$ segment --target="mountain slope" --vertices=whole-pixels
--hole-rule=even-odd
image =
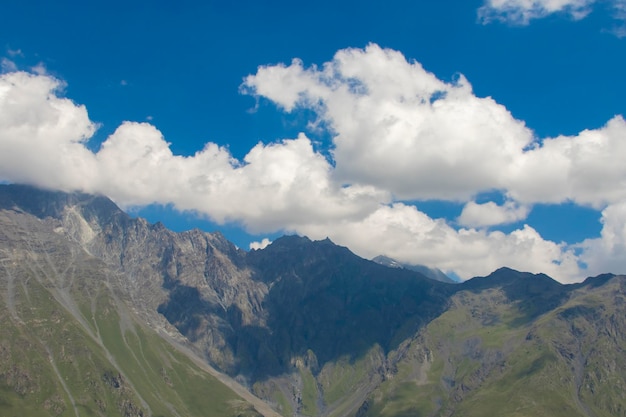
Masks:
[[[359,412],[360,416],[447,416],[454,415],[473,416],[496,415],[519,416],[626,416],[626,401],[620,393],[625,382],[626,360],[623,354],[626,347],[626,278],[620,277],[590,279],[584,286],[566,286],[565,297],[556,297],[549,289],[564,287],[543,277],[509,270],[500,270],[486,278],[478,278],[464,285],[465,289],[453,295],[450,308],[404,345],[406,353],[398,363],[395,378],[385,381],[368,399]],[[529,295],[534,293],[541,302],[528,304]],[[547,300],[549,304],[538,310],[538,304]],[[544,293],[536,292],[540,287]]]
[[[18,205],[3,196],[0,214],[0,318],[2,325],[0,332],[0,415],[56,416],[61,415],[152,416],[165,415],[191,416],[208,415],[259,415],[252,406],[195,363],[172,344],[145,324],[133,310],[133,304],[119,284],[126,278],[109,269],[106,264],[90,255],[63,235],[62,224],[49,215],[56,216],[67,208],[64,194],[46,194],[53,199],[44,198],[40,203]]]
[[[314,241],[293,235],[280,238],[263,250],[242,252],[220,234],[193,230],[177,234],[160,225],[129,217],[106,197],[60,193],[13,185],[0,187],[0,414],[55,415],[175,415],[276,415],[256,394],[284,416],[349,416],[554,415],[591,416],[626,415],[626,406],[621,394],[625,385],[625,278],[606,275],[575,285],[561,285],[544,274],[535,275],[502,268],[488,276],[457,284],[441,283],[409,269],[391,268],[361,258],[328,240]]]

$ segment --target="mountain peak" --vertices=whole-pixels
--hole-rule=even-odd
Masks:
[[[39,218],[51,217],[59,218],[68,207],[79,206],[86,219],[90,220],[96,218],[102,221],[108,221],[114,216],[127,216],[115,203],[105,196],[74,192],[54,191],[21,184],[1,184],[0,189],[0,208],[23,211]]]
[[[379,264],[393,268],[404,268],[403,264],[402,264],[395,260],[391,258],[384,255],[379,255],[373,258],[372,257],[372,261]]]
[[[539,285],[552,287],[555,286],[560,287],[562,284],[545,274],[541,273],[536,274],[528,272],[523,272],[507,267],[501,267],[485,277],[475,277],[465,282],[469,287],[476,288],[484,288],[487,286],[508,286],[531,285],[535,286]]]
[[[585,281],[576,285],[579,286],[584,286],[597,287],[601,286],[605,284],[616,276],[615,274],[610,273],[606,273],[593,277],[589,277],[584,280]]]
[[[275,247],[284,246],[292,246],[294,245],[299,246],[307,244],[313,242],[307,237],[294,234],[295,235],[284,235],[274,240],[269,246],[277,246]]]

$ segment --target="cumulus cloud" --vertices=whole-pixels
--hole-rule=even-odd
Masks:
[[[603,225],[600,238],[592,239],[588,239],[578,245],[582,250],[581,260],[587,264],[587,270],[593,274],[598,274],[610,271],[626,271],[626,258],[624,255],[626,252],[626,201],[620,203],[611,205],[605,208],[602,212],[602,217],[601,221]]]
[[[286,231],[322,238],[326,236],[368,258],[384,253],[404,262],[438,267],[464,278],[486,274],[503,265],[527,271],[547,273],[565,282],[585,277],[578,262],[585,262],[593,272],[606,267],[626,268],[617,257],[625,238],[626,170],[622,162],[626,153],[626,121],[618,115],[600,129],[586,130],[575,136],[538,139],[522,121],[515,119],[505,107],[488,97],[477,97],[465,77],[456,74],[453,81],[443,81],[414,61],[409,62],[398,52],[371,45],[366,48],[340,50],[328,64],[306,68],[301,61],[263,67],[243,81],[244,92],[271,100],[285,111],[309,110],[317,113],[319,126],[329,129],[333,142],[330,160],[315,149],[306,134],[254,146],[241,161],[233,158],[227,149],[210,142],[192,156],[175,155],[159,130],[149,123],[124,122],[94,153],[85,146],[97,127],[89,118],[85,107],[63,97],[63,83],[49,75],[14,72],[0,75],[0,180],[29,183],[55,189],[85,191],[106,194],[123,206],[172,203],[177,209],[196,212],[219,223],[235,222],[256,233]],[[489,227],[524,220],[533,204],[571,201],[604,210],[602,237],[572,247],[546,241],[530,224],[506,234]],[[427,216],[408,201],[438,199],[466,203],[456,225]],[[491,202],[476,203],[476,195],[498,189],[508,199],[501,205]],[[269,240],[251,243],[251,248],[263,247]]]
[[[314,67],[305,69],[300,61],[293,61],[290,66],[278,65],[260,67],[257,73],[246,78],[244,84],[248,92],[268,98],[288,112],[298,108],[309,108],[317,112],[319,116],[335,133],[333,154],[338,179],[347,183],[368,184],[391,191],[398,199],[429,199],[466,200],[482,190],[503,188],[501,177],[493,173],[506,171],[510,165],[533,140],[532,132],[520,121],[515,119],[506,108],[490,98],[476,98],[468,81],[460,74],[454,82],[444,83],[416,62],[408,62],[401,53],[371,44],[365,49],[347,49],[338,52],[332,61],[320,68]]]
[[[522,220],[526,218],[529,212],[529,207],[520,205],[512,201],[508,201],[501,205],[497,205],[494,201],[489,201],[485,203],[478,203],[471,201],[464,206],[461,214],[458,219],[460,225],[472,227],[482,227],[505,224],[514,223]]]
[[[44,63],[40,62],[39,63],[32,67],[31,68],[31,72],[32,72],[39,75],[46,75],[47,73],[47,69]]]
[[[249,246],[251,250],[256,250],[263,249],[272,243],[268,238],[263,238],[261,242],[256,241],[252,242],[251,242]]]
[[[545,139],[542,144],[522,154],[508,172],[506,181],[511,197],[519,201],[530,203],[535,202],[556,203],[571,201],[598,208],[621,201],[626,201],[626,167],[621,161],[626,154],[626,122],[622,116],[616,116],[600,129],[585,130],[574,136],[563,136]]]
[[[174,204],[177,209],[200,212],[218,222],[239,221],[255,232],[270,231],[282,228],[294,228],[304,221],[330,221],[364,215],[389,198],[387,193],[370,186],[342,186],[332,181],[332,167],[324,156],[314,151],[310,140],[303,134],[296,138],[269,144],[258,144],[240,161],[233,159],[226,149],[211,143],[191,157],[175,156],[160,132],[148,123],[125,122],[105,140],[97,154],[88,150],[84,142],[93,135],[96,127],[89,119],[85,108],[57,95],[62,91],[62,83],[52,77],[16,72],[0,77],[0,179],[35,184],[50,188],[104,193],[125,206],[144,205],[153,203]]]
[[[370,45],[365,49],[341,50],[321,68],[304,68],[301,62],[295,61],[289,66],[280,65],[260,67],[257,73],[246,78],[244,84],[248,92],[265,97],[288,111],[304,108],[313,110],[335,133],[333,156],[336,163],[335,175],[344,182],[370,185],[390,191],[399,200],[441,199],[467,202],[482,191],[503,190],[513,199],[525,205],[573,201],[598,208],[610,203],[626,199],[626,167],[621,161],[626,152],[626,123],[622,116],[615,116],[603,128],[586,130],[575,136],[562,136],[540,140],[534,137],[533,132],[492,99],[475,96],[468,81],[461,74],[454,83],[442,82],[416,62],[409,62],[398,52]],[[515,218],[521,219],[524,211],[517,211]],[[285,85],[279,84],[283,76],[287,81]]]
[[[580,272],[574,252],[564,246],[545,240],[531,227],[527,225],[508,234],[497,231],[478,230],[471,228],[455,230],[442,219],[433,219],[413,206],[399,203],[388,206],[383,206],[362,220],[342,222],[333,226],[331,230],[318,225],[303,226],[300,230],[309,236],[320,239],[329,234],[332,240],[347,246],[366,257],[370,258],[380,254],[381,248],[395,259],[406,263],[423,264],[442,269],[447,272],[452,271],[464,279],[490,272],[503,265],[531,272],[543,272],[567,282],[580,279]]]
[[[234,160],[226,149],[211,143],[191,157],[174,156],[158,129],[149,124],[127,122],[118,128],[103,144],[96,157],[100,174],[97,189],[126,206],[173,202],[176,208],[204,213],[217,222],[239,221],[247,225],[250,231],[263,232],[284,228],[294,228],[305,219],[319,221],[351,217],[368,211],[377,206],[384,194],[372,187],[341,187],[330,181],[331,166],[322,155],[314,151],[310,140],[303,134],[296,138],[266,145],[259,143],[240,161]]]
[[[97,126],[89,120],[86,108],[60,96],[64,84],[51,77],[34,75],[23,72],[13,72],[0,76],[0,178],[11,181],[37,184],[45,187],[67,190],[76,189],[86,189],[92,186],[96,178],[95,156],[85,148],[84,142],[92,136]]]
[[[571,201],[597,209],[626,200],[626,171],[624,167],[626,124],[621,116],[616,116],[601,128],[585,130],[578,135],[539,139],[521,121],[514,118],[506,108],[492,99],[475,96],[468,80],[459,74],[454,82],[443,82],[416,62],[409,62],[398,52],[371,45],[364,49],[339,50],[333,60],[320,67],[305,68],[301,61],[295,60],[289,65],[263,66],[244,80],[245,92],[270,99],[285,111],[313,110],[334,135],[332,155],[336,164],[335,175],[342,182],[371,186],[390,191],[396,200],[419,200],[438,199],[467,202],[458,222],[463,226],[482,227],[524,220],[533,204],[542,203],[556,204]],[[566,261],[551,257],[543,271],[556,268],[548,265],[567,265],[567,270],[572,272],[574,253],[550,242],[544,242],[553,254],[562,249]],[[472,200],[477,194],[500,190],[512,200],[499,207],[493,202],[478,204]],[[506,236],[509,244],[529,241],[520,238],[533,235],[534,243],[540,236],[532,229],[526,228]],[[480,236],[494,242],[501,235],[478,232],[469,236]],[[358,235],[356,229],[339,237],[342,244],[349,244],[348,235]],[[385,248],[385,252],[401,260],[399,249]],[[300,228],[313,235],[316,229],[314,225]],[[508,258],[496,250],[501,261]],[[409,235],[396,241],[406,243]],[[423,259],[403,260],[428,263]],[[391,241],[374,239],[378,243]]]

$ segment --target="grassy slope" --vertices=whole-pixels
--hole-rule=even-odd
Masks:
[[[36,262],[33,268],[32,260],[22,265],[6,266],[0,269],[3,301],[0,306],[0,416],[142,416],[257,416],[256,411],[228,388],[199,368],[151,330],[139,324],[110,291],[101,272],[89,269],[87,264],[77,263],[64,272],[64,278],[70,277],[73,284],[61,289],[54,282],[58,269],[46,262]],[[68,294],[73,303],[59,303],[59,299],[68,299]]]
[[[624,285],[618,282],[594,292],[578,291],[566,304],[533,320],[525,320],[516,303],[508,303],[503,294],[495,290],[479,293],[464,292],[455,296],[453,307],[430,324],[421,335],[406,344],[407,353],[397,365],[398,370],[394,378],[386,381],[369,397],[366,416],[433,416],[446,415],[479,416],[492,415],[515,416],[607,416],[626,415],[626,401],[623,396],[626,374],[624,331]]]
[[[375,347],[361,358],[344,357],[317,370],[304,366],[304,360],[296,362],[295,377],[287,381],[297,388],[294,394],[273,380],[257,386],[265,398],[273,397],[285,415],[291,415],[293,409],[306,416],[322,415],[335,416],[353,415],[366,416],[483,416],[488,415],[521,416],[626,416],[626,404],[623,391],[626,385],[626,296],[624,278],[618,278],[599,287],[584,286],[572,292],[570,298],[554,309],[539,315],[530,315],[527,305],[512,300],[500,288],[458,292],[452,299],[451,308],[385,357],[380,347]],[[365,398],[365,404],[356,412]]]
[[[292,375],[256,383],[253,389],[258,396],[272,399],[275,407],[284,416],[293,416],[295,411],[299,415],[312,417],[321,415],[334,417],[349,415],[351,410],[357,409],[374,387],[378,385],[382,378],[380,374],[385,359],[382,350],[379,346],[374,346],[362,358],[352,358],[345,356],[334,362],[328,363],[320,370],[306,366],[303,360],[295,360],[294,371]]]

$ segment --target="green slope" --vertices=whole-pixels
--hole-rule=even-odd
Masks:
[[[511,416],[626,416],[626,398],[622,395],[626,383],[626,319],[624,277],[617,277],[597,289],[586,286],[572,292],[571,298],[558,307],[536,317],[529,317],[521,302],[513,301],[501,290],[463,291],[454,296],[451,308],[432,322],[417,336],[403,345],[406,353],[396,365],[397,373],[372,393],[357,415],[364,416],[484,416],[488,415]]]
[[[165,339],[140,322],[115,290],[112,274],[102,263],[68,245],[61,244],[52,237],[22,230],[10,229],[5,221],[0,238],[3,244],[0,254],[0,416],[182,416],[259,416],[254,408],[222,383],[194,363]]]

